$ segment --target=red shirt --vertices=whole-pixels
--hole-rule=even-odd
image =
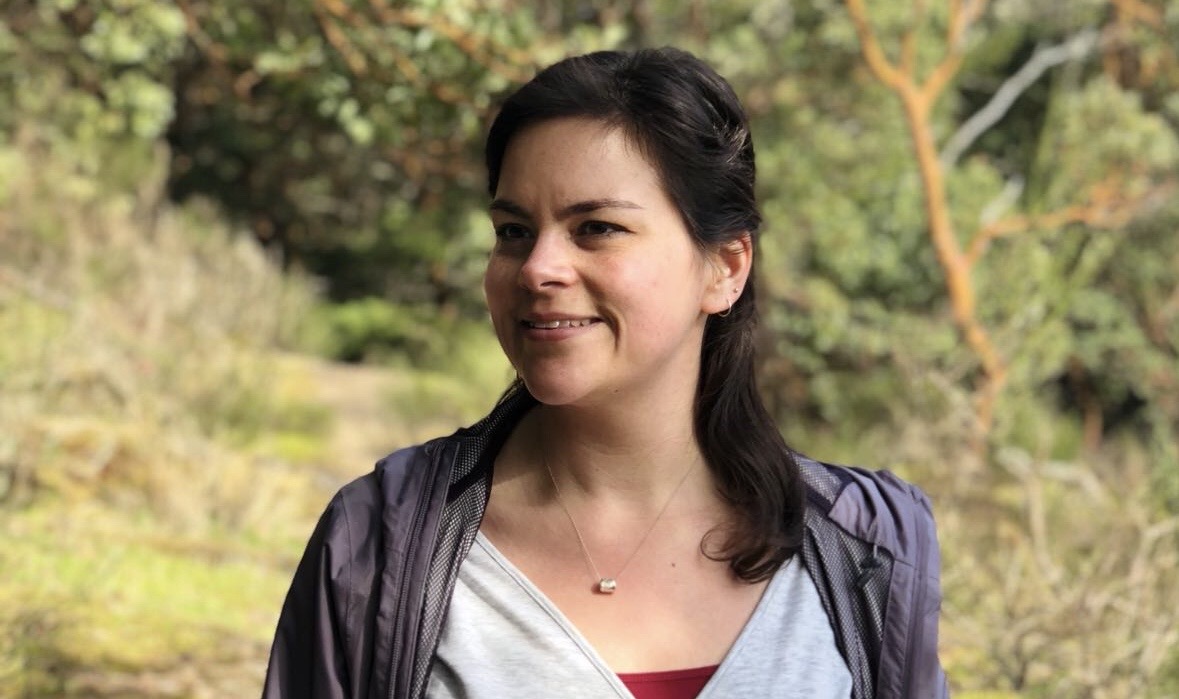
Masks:
[[[636,699],[694,699],[700,692],[719,667],[714,665],[700,668],[641,673],[619,673],[619,677]]]

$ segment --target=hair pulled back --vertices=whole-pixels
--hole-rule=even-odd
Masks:
[[[713,250],[749,234],[755,246],[762,221],[756,202],[754,150],[746,116],[731,86],[708,65],[683,50],[664,48],[625,52],[606,51],[565,59],[543,70],[506,100],[490,129],[485,150],[490,194],[495,197],[505,153],[513,136],[529,125],[558,118],[585,117],[622,130],[658,172],[666,192],[679,211],[691,236],[701,249]],[[737,576],[751,582],[767,578],[801,546],[804,493],[797,463],[764,405],[756,386],[754,333],[757,320],[753,272],[727,316],[710,315],[705,328],[694,412],[694,432],[721,493],[741,517],[719,547],[705,546],[706,554],[728,562]],[[509,390],[526,390],[519,381]]]

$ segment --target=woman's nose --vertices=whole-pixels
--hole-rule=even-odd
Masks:
[[[531,291],[539,292],[569,285],[575,277],[573,244],[566,235],[556,231],[538,233],[519,271],[519,282],[520,286]]]

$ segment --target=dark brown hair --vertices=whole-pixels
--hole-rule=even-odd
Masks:
[[[511,138],[527,125],[558,118],[575,117],[592,118],[622,129],[652,163],[693,238],[702,249],[715,249],[748,233],[756,244],[762,222],[756,200],[754,151],[746,116],[731,86],[709,66],[685,51],[666,48],[631,52],[599,52],[560,61],[541,72],[507,99],[490,129],[485,151],[490,193],[494,198],[505,153]],[[765,407],[756,386],[754,336],[757,319],[753,273],[727,316],[711,315],[706,324],[694,413],[694,432],[722,493],[741,518],[716,549],[702,541],[708,555],[729,562],[736,575],[750,582],[766,579],[802,545],[804,488],[794,456]],[[526,390],[519,381],[510,390]]]

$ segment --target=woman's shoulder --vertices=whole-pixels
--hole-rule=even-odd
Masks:
[[[887,470],[874,470],[822,462],[797,454],[796,459],[807,488],[808,506],[815,515],[838,526],[848,533],[867,542],[884,548],[900,559],[915,562],[923,558],[931,545],[936,547],[935,526],[930,499],[921,489]]]
[[[377,461],[374,468],[340,488],[325,511],[324,518],[337,528],[365,531],[374,526],[382,526],[388,535],[396,536],[423,511],[434,512],[460,491],[477,482],[487,469],[486,457],[493,453],[507,430],[502,423],[506,420],[494,420],[502,410],[497,407],[497,411],[472,426],[420,443],[396,449]]]
[[[849,488],[862,495],[869,492],[880,491],[885,495],[891,497],[905,497],[928,504],[928,498],[919,487],[906,481],[887,469],[874,470],[861,467],[836,464],[818,461],[809,457],[796,453],[795,458],[800,467],[804,481],[809,489],[815,492],[825,501],[834,502]]]
[[[430,441],[397,449],[377,461],[373,468],[339,488],[326,508],[325,516],[342,521],[379,517],[379,512],[386,503],[403,501],[416,490],[424,487],[432,478],[432,472],[436,459],[430,458],[433,452],[443,447],[443,443],[447,438],[439,438]]]

